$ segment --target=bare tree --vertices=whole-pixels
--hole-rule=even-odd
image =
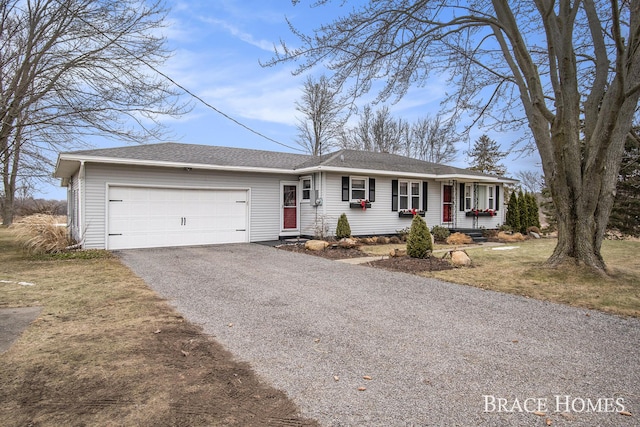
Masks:
[[[540,0],[515,2],[504,0],[472,0],[463,2],[382,0],[370,2],[309,35],[293,29],[301,41],[300,47],[293,49],[283,44],[270,64],[294,60],[300,62],[300,72],[321,63],[333,71],[336,84],[351,84],[348,94],[355,98],[370,90],[374,81],[382,78],[384,83],[378,98],[402,97],[412,84],[425,82],[430,75],[443,72],[457,88],[448,100],[457,113],[467,111],[475,114],[477,122],[524,128],[530,134],[540,155],[545,178],[557,211],[559,239],[548,265],[555,266],[568,262],[589,266],[598,271],[606,272],[601,247],[612,206],[625,139],[630,130],[640,94],[640,0]],[[317,0],[313,5],[323,5],[331,0]]]
[[[525,191],[534,194],[539,194],[544,186],[544,180],[539,172],[526,170],[524,171],[520,171],[516,173],[516,178],[520,181],[520,185],[524,188]]]
[[[435,163],[446,163],[454,160],[457,153],[455,146],[457,139],[455,135],[455,130],[451,123],[444,123],[439,116],[434,119],[427,117],[417,120],[411,127],[411,131],[409,136],[410,154],[408,156]]]
[[[98,136],[133,142],[140,142],[161,137],[164,131],[158,120],[163,115],[178,115],[185,111],[184,106],[177,104],[177,95],[168,82],[152,71],[168,57],[160,31],[166,13],[159,1],[128,0],[0,0],[0,158],[5,198],[1,214],[5,224],[12,223],[14,196],[20,177],[31,178],[50,175],[52,159],[58,151],[86,144],[87,137]]]
[[[314,156],[318,156],[330,151],[330,149],[337,145],[339,134],[345,121],[342,105],[338,102],[335,91],[333,91],[326,76],[322,75],[317,81],[309,76],[304,82],[302,99],[296,103],[296,110],[303,114],[298,119],[298,143]]]

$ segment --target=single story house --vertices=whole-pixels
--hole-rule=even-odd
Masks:
[[[307,155],[225,147],[174,143],[153,144],[78,151],[59,154],[54,174],[68,190],[69,226],[72,235],[84,248],[117,249],[266,241],[298,236],[334,235],[339,215],[346,213],[353,235],[389,235],[409,227],[414,214],[423,215],[429,227],[437,225],[453,228],[495,228],[505,222],[504,185],[517,181],[396,155],[352,150],[342,150],[318,157]]]

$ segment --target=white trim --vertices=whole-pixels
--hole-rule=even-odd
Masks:
[[[369,176],[363,176],[349,175],[349,202],[352,203],[358,202],[364,200],[368,200],[369,190]],[[356,189],[359,191],[364,191],[364,198],[353,198],[353,188],[352,183],[354,179],[359,180],[364,180],[364,189]]]
[[[107,164],[118,164],[123,165],[180,168],[188,168],[200,170],[208,170],[281,174],[307,175],[316,172],[333,172],[345,175],[386,176],[401,176],[409,178],[416,178],[424,180],[433,179],[437,181],[458,180],[467,180],[477,182],[510,183],[514,184],[520,181],[507,178],[461,174],[449,174],[419,173],[396,170],[381,170],[357,168],[351,168],[328,166],[315,166],[299,169],[288,169],[263,167],[210,165],[199,163],[176,162],[122,158],[116,158],[67,154],[60,154],[55,167],[54,177],[65,179],[65,176],[58,173],[65,162],[87,162]]]
[[[280,201],[279,205],[280,207],[279,234],[282,236],[298,236],[300,233],[300,204],[301,198],[299,181],[280,181]],[[296,229],[284,229],[284,194],[283,190],[285,185],[292,186],[296,186]]]

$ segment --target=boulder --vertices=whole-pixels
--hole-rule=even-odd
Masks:
[[[355,248],[360,246],[360,244],[356,239],[350,238],[343,238],[338,242],[338,246],[342,248],[347,248],[347,249],[351,248]]]
[[[323,240],[310,240],[306,242],[305,243],[305,249],[315,251],[321,251],[325,249],[329,244],[329,243]]]
[[[531,231],[529,232],[530,236],[531,236],[535,239],[539,239],[541,238],[540,234],[537,233],[533,231]]]
[[[471,260],[467,253],[465,251],[457,250],[453,250],[455,251],[451,251],[451,261],[453,265],[458,266],[467,266],[471,265]]]
[[[392,249],[389,254],[392,257],[402,257],[407,255],[407,253],[406,249]]]

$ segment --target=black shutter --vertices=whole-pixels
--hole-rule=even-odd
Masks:
[[[425,180],[423,183],[423,190],[422,209],[425,211],[427,211],[428,207],[428,184]]]
[[[348,176],[343,176],[342,179],[342,201],[350,201],[349,192],[350,181]]]
[[[459,211],[464,211],[465,209],[465,193],[464,195],[465,189],[465,184],[463,183],[461,183],[459,187],[460,190],[459,199],[460,202]]]
[[[369,202],[375,202],[375,179],[373,178],[369,178],[369,199],[368,197]]]
[[[399,189],[398,180],[392,180],[392,211],[398,211],[398,195]]]
[[[500,186],[498,185],[496,185],[495,192],[495,210],[498,211],[500,206]]]

